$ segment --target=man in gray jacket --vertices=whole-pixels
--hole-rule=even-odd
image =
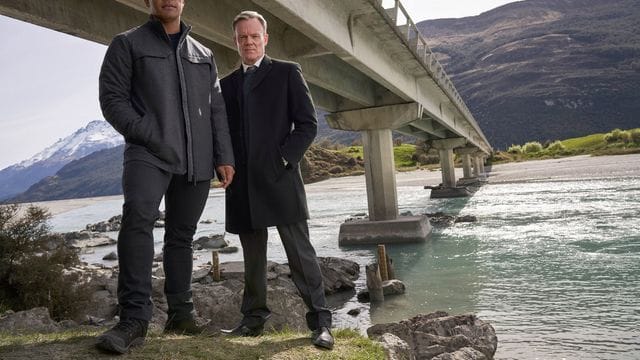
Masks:
[[[97,347],[111,352],[124,353],[131,347],[143,343],[152,313],[151,290],[151,273],[154,250],[153,225],[158,216],[158,208],[164,195],[166,216],[163,261],[166,279],[164,289],[168,305],[168,319],[165,332],[193,333],[199,331],[195,323],[191,287],[192,259],[192,240],[209,192],[210,182],[216,171],[224,189],[230,184],[234,175],[234,161],[224,102],[220,90],[216,65],[211,51],[189,36],[191,28],[180,20],[185,0],[144,0],[150,12],[150,19],[147,23],[116,36],[108,48],[102,67],[99,81],[100,103],[105,118],[126,140],[123,175],[124,204],[121,229],[118,238],[119,272],[118,283],[119,323],[98,337]]]

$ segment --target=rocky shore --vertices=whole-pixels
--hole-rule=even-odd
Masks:
[[[388,359],[492,359],[498,343],[492,326],[471,315],[450,316],[443,312],[421,315],[396,323],[375,325],[367,330],[369,337],[381,343],[385,349]],[[117,323],[117,269],[107,269],[88,265],[69,270],[82,273],[93,292],[89,306],[76,319],[56,322],[51,319],[46,308],[38,308],[14,313],[10,311],[0,315],[0,332],[23,333],[43,332],[47,333],[89,326],[105,329]],[[242,300],[244,267],[242,262],[221,263],[221,281],[214,281],[208,265],[194,270],[192,283],[194,304],[198,314],[197,320],[210,333],[218,333],[220,329],[232,327],[241,320],[239,306]],[[306,331],[305,314],[307,310],[291,279],[288,265],[268,262],[268,305],[273,314],[266,324],[266,329],[279,330],[286,328],[298,331]],[[329,257],[319,258],[326,294],[330,295],[346,291],[353,291],[359,275],[360,265],[352,261]],[[153,296],[154,309],[150,327],[152,331],[161,332],[167,319],[166,313],[167,307],[163,292],[164,274],[161,264],[156,263],[153,279]],[[360,316],[356,312],[351,316]]]

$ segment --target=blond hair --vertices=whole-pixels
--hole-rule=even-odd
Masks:
[[[237,23],[244,20],[256,19],[260,22],[264,29],[264,32],[267,33],[267,22],[261,14],[255,11],[250,11],[246,10],[248,11],[243,11],[238,14],[234,19],[232,23],[232,29],[235,34],[235,32]]]

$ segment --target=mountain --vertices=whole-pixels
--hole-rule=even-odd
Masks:
[[[124,144],[94,152],[82,158],[70,162],[53,175],[45,178],[34,184],[24,192],[10,199],[9,202],[15,203],[80,198],[99,196],[117,195],[122,193],[121,184]]]
[[[609,131],[616,127],[626,129],[640,126],[640,26],[640,2],[636,0],[527,0],[508,4],[476,16],[457,19],[444,19],[424,21],[417,25],[432,49],[436,54],[492,145],[498,149],[532,140],[547,141]]]
[[[123,138],[107,122],[100,120],[94,120],[67,137],[59,140],[55,143],[29,159],[8,167],[0,171],[0,200],[9,198],[26,190],[41,179],[54,174],[64,166],[74,160],[79,159],[96,151],[117,146],[123,143]]]

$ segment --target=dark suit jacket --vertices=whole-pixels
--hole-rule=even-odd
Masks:
[[[309,218],[305,192],[299,168],[299,163],[318,132],[316,114],[309,91],[298,64],[272,59],[266,56],[254,75],[247,99],[243,99],[243,72],[241,67],[220,81],[225,102],[236,162],[236,172],[234,180],[226,192],[226,230],[232,233],[246,232],[270,226],[294,223]],[[285,167],[282,157],[290,163]]]

